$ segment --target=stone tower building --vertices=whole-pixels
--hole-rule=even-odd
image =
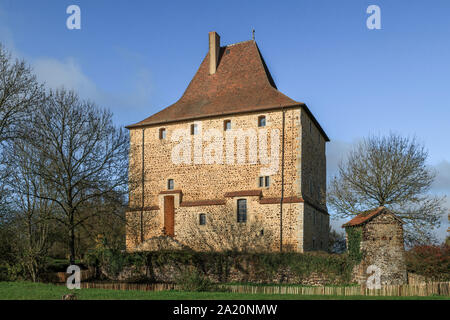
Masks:
[[[220,36],[215,32],[209,32],[209,51],[183,95],[177,102],[140,122],[127,127],[130,132],[130,183],[129,210],[127,214],[127,250],[142,250],[147,242],[169,236],[174,242],[200,250],[206,249],[202,244],[208,236],[216,241],[216,249],[227,249],[225,243],[239,238],[237,233],[244,230],[251,243],[262,240],[266,243],[265,249],[302,251],[313,250],[327,250],[329,218],[325,201],[326,183],[325,145],[329,139],[306,105],[291,99],[278,90],[255,41],[252,40],[220,47]],[[247,227],[257,225],[255,229]]]
[[[354,270],[356,280],[361,283],[364,283],[369,275],[367,272],[367,268],[372,265],[376,266],[380,272],[380,280],[381,284],[404,284],[407,280],[406,268],[404,254],[403,221],[390,211],[384,207],[379,208],[361,213],[342,226],[346,229],[347,243],[348,244],[349,229],[359,230],[361,235],[360,244],[360,250],[362,254],[362,261]]]

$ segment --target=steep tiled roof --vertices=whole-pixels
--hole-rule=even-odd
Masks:
[[[393,214],[395,218],[401,222],[403,222],[402,220],[397,217],[391,212],[387,209],[382,206],[375,209],[366,211],[359,214],[351,220],[348,222],[342,225],[342,227],[350,227],[360,225],[369,221],[375,217],[383,212]]]
[[[209,74],[209,52],[207,54],[183,95],[177,102],[155,114],[135,124],[127,126],[128,129],[143,126],[161,124],[178,121],[198,119],[208,117],[267,110],[285,107],[301,106],[306,110],[328,141],[327,136],[304,103],[295,101],[278,91],[255,41],[251,40],[219,48],[219,61],[215,74]]]

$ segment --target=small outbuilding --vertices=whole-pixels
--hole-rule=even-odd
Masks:
[[[388,209],[384,207],[380,207],[375,209],[363,212],[359,214],[351,220],[342,226],[346,231],[347,248],[349,253],[361,261],[354,271],[354,278],[357,282],[362,283],[366,281],[368,276],[367,269],[370,266],[376,266],[380,272],[380,281],[382,285],[397,284],[403,284],[407,282],[407,275],[404,255],[405,253],[403,231],[403,221]]]

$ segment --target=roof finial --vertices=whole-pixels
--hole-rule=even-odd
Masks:
[[[252,40],[255,40],[255,29],[253,29],[252,32]]]

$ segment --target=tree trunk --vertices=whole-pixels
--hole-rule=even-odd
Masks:
[[[75,234],[74,217],[73,212],[70,216],[70,224],[69,229],[70,237],[69,241],[70,257],[70,264],[73,265],[75,264]]]

